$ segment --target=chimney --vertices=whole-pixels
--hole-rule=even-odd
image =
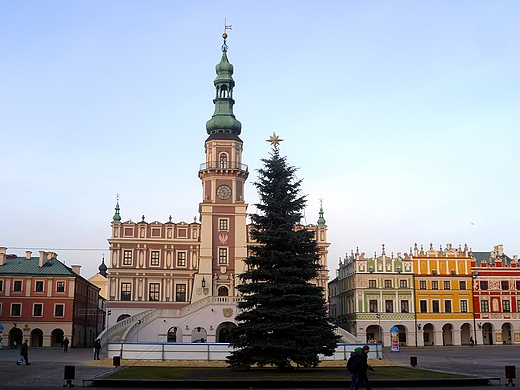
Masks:
[[[503,245],[501,244],[496,246],[495,245],[495,250],[498,254],[498,256],[503,256]]]
[[[39,267],[43,267],[43,266],[47,261],[47,253],[44,251],[39,251]]]
[[[73,272],[77,274],[77,275],[81,275],[80,274],[81,265],[72,265],[71,267]]]
[[[27,260],[31,259],[32,255],[32,251],[26,251],[26,258]]]
[[[5,257],[7,248],[5,247],[0,247],[0,266],[4,265],[5,263]]]

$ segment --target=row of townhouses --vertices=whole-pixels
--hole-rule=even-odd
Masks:
[[[384,346],[391,343],[392,328],[397,328],[400,345],[416,346],[431,345],[469,345],[473,342],[480,344],[511,344],[520,343],[520,269],[517,256],[510,257],[505,254],[502,245],[498,245],[490,252],[473,252],[466,246],[456,248],[449,244],[444,248],[434,249],[432,244],[427,250],[416,245],[407,253],[387,256],[384,248],[379,256],[368,257],[357,249],[340,262],[336,277],[329,284],[329,313],[333,320],[361,340],[383,342]]]

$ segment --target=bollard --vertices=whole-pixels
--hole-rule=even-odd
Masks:
[[[114,356],[113,359],[113,363],[114,367],[116,367],[120,366],[120,356]]]
[[[412,357],[414,356],[410,357],[410,364],[412,367],[416,367],[417,365],[417,357]]]
[[[65,366],[64,369],[64,378],[67,382],[62,386],[65,387],[69,386],[70,387],[74,387],[74,385],[72,382],[73,379],[75,379],[75,366]]]
[[[506,386],[510,385],[511,383],[514,388],[515,385],[512,380],[516,378],[516,367],[514,366],[505,366],[505,376],[508,381],[505,385]]]

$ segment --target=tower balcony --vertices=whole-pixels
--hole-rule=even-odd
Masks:
[[[213,161],[215,162],[210,162],[202,163],[200,166],[200,171],[213,170],[220,170],[224,171],[229,170],[236,170],[244,172],[248,172],[248,166],[245,164],[240,163],[236,162],[227,162]]]

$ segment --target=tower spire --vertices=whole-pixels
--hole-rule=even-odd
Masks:
[[[211,138],[218,139],[227,139],[231,138],[240,140],[238,136],[241,132],[241,123],[235,117],[233,110],[233,106],[235,102],[233,98],[233,90],[235,83],[232,76],[234,71],[233,65],[229,61],[227,56],[228,46],[226,42],[228,35],[224,32],[222,36],[224,40],[222,47],[222,55],[220,63],[216,65],[216,70],[217,76],[214,81],[214,85],[216,89],[216,95],[213,101],[215,108],[212,118],[206,124],[206,129]],[[231,29],[231,26],[225,25],[225,31]]]
[[[121,222],[120,209],[118,201],[120,197],[120,195],[118,194],[116,194],[116,202],[115,213],[113,217],[113,222],[118,223],[120,223]]]
[[[319,218],[317,222],[318,226],[325,226],[326,222],[324,218],[323,203],[323,199],[320,199],[320,205]]]

